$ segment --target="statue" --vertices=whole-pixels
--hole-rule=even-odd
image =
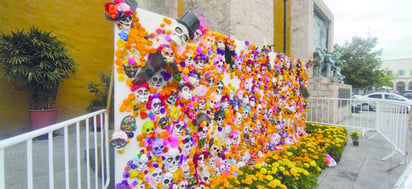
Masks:
[[[342,82],[345,77],[341,73],[341,67],[343,63],[340,59],[342,55],[338,52],[334,52],[332,53],[327,51],[326,49],[316,48],[316,49],[313,54],[313,76],[316,77],[326,77],[331,78],[333,82]]]
[[[341,67],[343,63],[343,62],[341,59],[340,61],[341,55],[339,52],[333,52],[333,58],[335,61],[335,63],[333,67],[332,66],[333,76],[332,81],[335,82],[342,82],[345,78],[346,77],[341,74]]]
[[[316,77],[321,77],[322,71],[322,69],[324,65],[323,61],[324,57],[324,50],[319,48],[317,48],[313,54],[313,76]]]

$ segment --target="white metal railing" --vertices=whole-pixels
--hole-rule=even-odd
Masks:
[[[28,189],[37,188],[62,188],[63,185],[66,189],[73,188],[107,188],[110,182],[110,169],[108,141],[108,115],[106,110],[99,110],[94,112],[23,134],[0,141],[0,189],[11,188],[20,188],[25,185]],[[81,160],[81,155],[84,151],[85,156],[85,160]],[[98,132],[98,125],[101,124],[101,132]],[[94,162],[89,160],[94,157]],[[94,167],[94,171],[90,169]]]
[[[381,134],[394,148],[391,154],[390,154],[382,159],[385,160],[398,152],[405,156],[407,155],[408,125],[410,107],[400,103],[377,100],[361,99],[328,98],[316,97],[309,97],[308,101],[307,118],[308,122],[330,125],[343,125],[349,128],[357,129],[362,131],[362,136],[365,136],[365,132],[370,131],[377,131],[369,139],[373,138],[377,134]]]

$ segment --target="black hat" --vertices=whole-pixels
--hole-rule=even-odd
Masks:
[[[131,10],[133,11],[131,12],[135,12],[138,6],[137,2],[135,1],[137,0],[124,0],[125,3],[129,5]],[[110,21],[116,21],[121,19],[123,17],[119,17],[115,19],[111,18],[107,13],[106,11],[105,14],[105,18]],[[114,4],[114,2],[110,2],[113,4]]]
[[[189,32],[190,39],[193,39],[194,35],[194,33],[198,28],[200,24],[200,22],[199,20],[193,12],[189,11],[190,12],[186,12],[184,16],[179,20],[176,20],[180,23],[187,27],[187,28]]]

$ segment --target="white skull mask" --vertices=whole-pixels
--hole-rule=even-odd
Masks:
[[[254,108],[256,101],[257,100],[253,97],[251,97],[249,101],[249,102],[252,108],[253,106]]]
[[[169,172],[168,172],[164,174],[162,180],[162,188],[165,189],[170,189],[170,187],[173,182],[173,174]]]
[[[178,184],[178,189],[187,189],[188,187],[188,181],[184,180],[181,180]]]
[[[151,107],[152,107],[151,111],[155,114],[157,114],[155,115],[161,114],[161,110],[163,107],[160,99],[158,98],[154,98],[152,101]]]
[[[185,67],[194,66],[195,62],[193,58],[193,56],[191,52],[187,52],[186,55],[187,57],[185,61]]]
[[[257,113],[259,116],[262,112],[263,108],[261,104],[258,104],[256,108]]]
[[[198,163],[198,167],[205,167],[206,165],[206,159],[204,155],[205,154],[199,154]]]
[[[182,167],[184,178],[188,179],[188,177],[189,179],[191,175],[190,174],[190,168],[188,164],[186,163],[185,162],[182,166]]]
[[[141,87],[137,89],[136,94],[137,100],[140,102],[147,102],[149,97],[149,90],[145,87]]]
[[[200,69],[198,70],[202,70],[206,63],[204,60],[199,60],[195,61],[196,66]]]
[[[243,119],[247,119],[248,118],[250,113],[250,109],[244,109],[242,114],[243,118]]]
[[[166,101],[168,104],[173,105],[175,104],[177,93],[171,93]]]
[[[152,76],[149,82],[151,86],[152,87],[158,90],[161,89],[161,88],[163,84],[163,75],[162,77],[161,72],[157,72],[156,74]]]
[[[275,133],[273,133],[270,138],[270,144],[275,146],[279,144],[281,139],[281,136],[279,134]]]
[[[209,78],[208,81],[208,83],[209,87],[213,87],[215,84],[215,78],[211,77],[213,78]]]
[[[214,144],[210,147],[210,153],[212,157],[215,157],[220,153],[221,149],[220,147]]]
[[[205,169],[201,171],[199,175],[200,177],[201,182],[208,183],[210,182],[210,173],[206,170]]]
[[[185,44],[188,41],[189,37],[189,32],[187,28],[183,24],[177,23],[174,28],[172,32],[171,40],[176,43],[177,46],[181,46]]]
[[[152,149],[153,149],[152,151],[154,156],[159,157],[161,156],[165,147],[165,145],[163,141],[163,139],[160,139],[158,138],[154,140],[152,144]]]
[[[235,65],[236,63],[236,69],[241,70],[242,69],[242,65],[243,63],[241,59],[240,58],[236,59]]]
[[[225,138],[229,136],[231,132],[231,126],[226,126],[224,129],[224,133],[223,133]]]
[[[121,26],[121,30],[125,31],[129,31],[131,27],[132,23],[132,15],[128,16],[125,16],[121,18],[119,22]]]
[[[159,183],[161,182],[162,175],[163,173],[161,168],[155,168],[155,170],[153,172],[149,173],[150,180],[150,184],[153,186],[155,186]]]
[[[206,138],[208,131],[208,127],[206,126],[204,127],[199,127],[199,130],[198,135],[201,139]]]
[[[205,99],[200,99],[198,103],[199,110],[205,110],[206,108],[206,103]]]
[[[242,123],[242,114],[238,112],[236,114],[235,124],[237,125],[241,125]]]
[[[219,81],[217,85],[217,86],[216,90],[218,94],[222,94],[223,93],[224,85],[222,81]]]
[[[173,123],[173,127],[172,134],[174,136],[181,137],[181,134],[184,128],[184,122],[180,120],[175,123]]]
[[[149,157],[145,154],[143,154],[139,157],[137,157],[134,159],[136,164],[136,169],[140,172],[144,172],[148,167],[147,165],[149,161],[148,158]]]
[[[234,130],[236,131],[232,132],[231,137],[231,144],[238,145],[240,142],[240,137],[239,132],[238,130]]]
[[[161,53],[166,63],[173,63],[175,62],[175,58],[173,50],[168,46],[165,46],[161,51]]]
[[[224,70],[224,57],[220,56],[217,56],[214,61],[214,63],[216,67],[218,73],[222,73]]]
[[[225,45],[223,40],[219,40],[215,43],[217,43],[217,48],[220,49],[224,50],[225,49]]]
[[[182,149],[182,153],[186,156],[190,155],[194,146],[193,142],[192,142],[190,138],[190,141],[185,141],[187,142],[183,144]]]
[[[199,41],[202,39],[202,35],[203,35],[200,29],[197,29],[194,34],[194,41],[198,42]]]
[[[171,148],[166,154],[165,158],[167,171],[172,173],[176,172],[176,171],[178,168],[181,156],[178,149],[176,148]]]
[[[187,86],[183,86],[180,93],[181,93],[181,96],[186,100],[190,100],[192,98],[191,89]]]
[[[271,107],[268,111],[267,116],[268,119],[271,119],[273,116],[273,110]]]

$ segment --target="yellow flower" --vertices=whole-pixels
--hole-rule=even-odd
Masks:
[[[261,164],[257,164],[256,163],[255,168],[259,169],[262,168],[263,165]]]
[[[297,169],[296,168],[292,168],[290,171],[290,173],[294,176],[298,175],[297,174]]]
[[[265,178],[269,181],[272,181],[273,180],[273,176],[271,175],[269,175]]]
[[[285,172],[285,169],[282,165],[281,167],[280,165],[279,170],[283,172],[284,170]]]
[[[310,164],[312,167],[318,166],[317,165],[315,161],[311,161]]]

